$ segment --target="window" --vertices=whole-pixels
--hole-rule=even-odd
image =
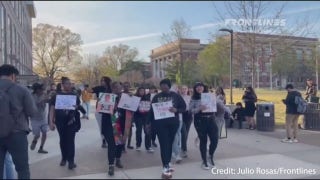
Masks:
[[[312,50],[309,49],[305,51],[305,59],[308,60],[312,60]]]
[[[303,51],[301,49],[297,49],[296,52],[296,56],[297,60],[298,60],[302,61],[303,59]]]

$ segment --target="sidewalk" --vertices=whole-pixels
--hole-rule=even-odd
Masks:
[[[287,144],[279,141],[284,137],[285,133],[284,129],[278,129],[274,132],[266,132],[252,131],[245,129],[228,129],[228,139],[220,139],[215,155],[215,161],[217,169],[209,170],[205,170],[201,169],[201,159],[199,149],[195,146],[194,141],[196,137],[196,133],[192,124],[188,142],[188,158],[183,159],[182,164],[174,164],[175,171],[173,174],[173,179],[220,179],[225,178],[229,179],[276,178],[288,178],[292,179],[309,178],[320,178],[320,166],[319,155],[320,153],[319,132],[303,131],[299,131],[300,143]],[[33,178],[52,178],[75,179],[147,179],[145,178],[157,179],[161,178],[161,162],[159,148],[155,148],[155,153],[151,154],[146,152],[143,148],[141,152],[127,149],[127,153],[123,154],[122,161],[124,165],[124,170],[116,169],[114,178],[107,175],[107,150],[101,148],[101,139],[99,135],[96,121],[92,113],[89,120],[82,120],[82,128],[76,137],[76,162],[78,166],[75,170],[71,171],[64,167],[59,167],[60,157],[60,152],[57,132],[50,132],[45,147],[49,152],[47,155],[39,154],[35,151],[29,152],[31,176]],[[133,132],[132,145],[135,146],[135,136]],[[29,136],[29,142],[32,137],[33,136]]]

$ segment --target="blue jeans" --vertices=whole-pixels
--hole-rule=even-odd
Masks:
[[[179,121],[179,126],[177,131],[175,135],[175,140],[174,138],[172,153],[173,153],[173,157],[176,158],[180,156],[181,146],[181,130],[183,122],[180,118]]]
[[[14,166],[11,155],[7,152],[5,156],[4,165],[4,172],[3,179],[15,179],[15,173]]]
[[[0,138],[0,180],[3,176],[3,173],[5,157],[8,151],[11,154],[18,176],[19,179],[30,179],[30,173],[28,161],[28,149],[27,132],[23,131],[19,132],[15,132],[6,137]]]
[[[86,115],[88,118],[89,114],[90,110],[89,112],[90,108],[90,101],[88,102],[83,102],[83,105],[86,111]]]

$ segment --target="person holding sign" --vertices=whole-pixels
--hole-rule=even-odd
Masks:
[[[152,105],[149,114],[149,119],[152,123],[159,139],[161,155],[162,163],[163,167],[162,176],[164,178],[171,178],[173,169],[170,165],[171,158],[172,154],[172,147],[176,132],[179,126],[179,113],[182,113],[186,111],[186,105],[182,97],[178,94],[174,92],[170,91],[171,83],[170,79],[164,79],[160,82],[161,92],[155,96],[152,100]]]
[[[112,82],[111,78],[107,77],[108,76],[103,76],[100,81],[100,86],[93,87],[91,91],[90,92],[94,93],[96,96],[97,100],[96,105],[96,109],[98,105],[98,102],[100,98],[99,94],[104,93],[111,93],[112,91],[111,86],[111,82]],[[96,112],[95,115],[96,119],[99,129],[99,131],[101,135],[102,140],[102,144],[101,147],[103,148],[107,148],[107,146],[105,138],[102,132],[102,113]],[[110,122],[111,120],[111,116],[109,116]]]
[[[77,124],[76,117],[76,112],[80,105],[80,99],[76,94],[72,92],[72,89],[70,79],[66,77],[61,78],[62,91],[53,96],[50,102],[50,113],[49,115],[50,129],[54,131],[56,126],[57,128],[60,139],[60,146],[62,158],[60,166],[65,166],[68,160],[68,167],[70,170],[76,168],[76,164],[74,163],[75,149],[75,135],[78,130],[79,125]]]
[[[206,170],[210,169],[207,162],[207,141],[208,135],[210,140],[209,153],[209,159],[212,166],[214,167],[213,155],[217,147],[219,135],[218,137],[218,127],[215,121],[215,115],[213,111],[211,112],[207,112],[208,107],[202,104],[202,100],[201,102],[202,97],[201,93],[208,93],[208,89],[207,88],[203,83],[199,82],[200,83],[196,83],[193,89],[193,95],[191,101],[190,100],[189,110],[193,115],[194,113],[194,125],[200,140],[200,149],[202,160],[202,168]]]
[[[155,151],[151,148],[151,127],[150,122],[147,121],[147,114],[149,113],[151,106],[151,102],[148,98],[145,93],[145,89],[142,87],[140,87],[137,89],[136,96],[141,97],[141,100],[138,109],[134,114],[134,121],[136,125],[136,150],[139,151],[141,150],[142,136],[142,129],[144,129],[145,138],[144,139],[145,143],[145,147],[147,151],[151,153]]]

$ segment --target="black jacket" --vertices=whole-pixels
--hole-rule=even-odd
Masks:
[[[297,104],[295,104],[295,97],[297,96],[301,96],[301,93],[295,90],[294,90],[290,92],[288,92],[288,93],[285,100],[283,100],[283,101],[286,106],[286,114],[300,114],[297,111]]]

